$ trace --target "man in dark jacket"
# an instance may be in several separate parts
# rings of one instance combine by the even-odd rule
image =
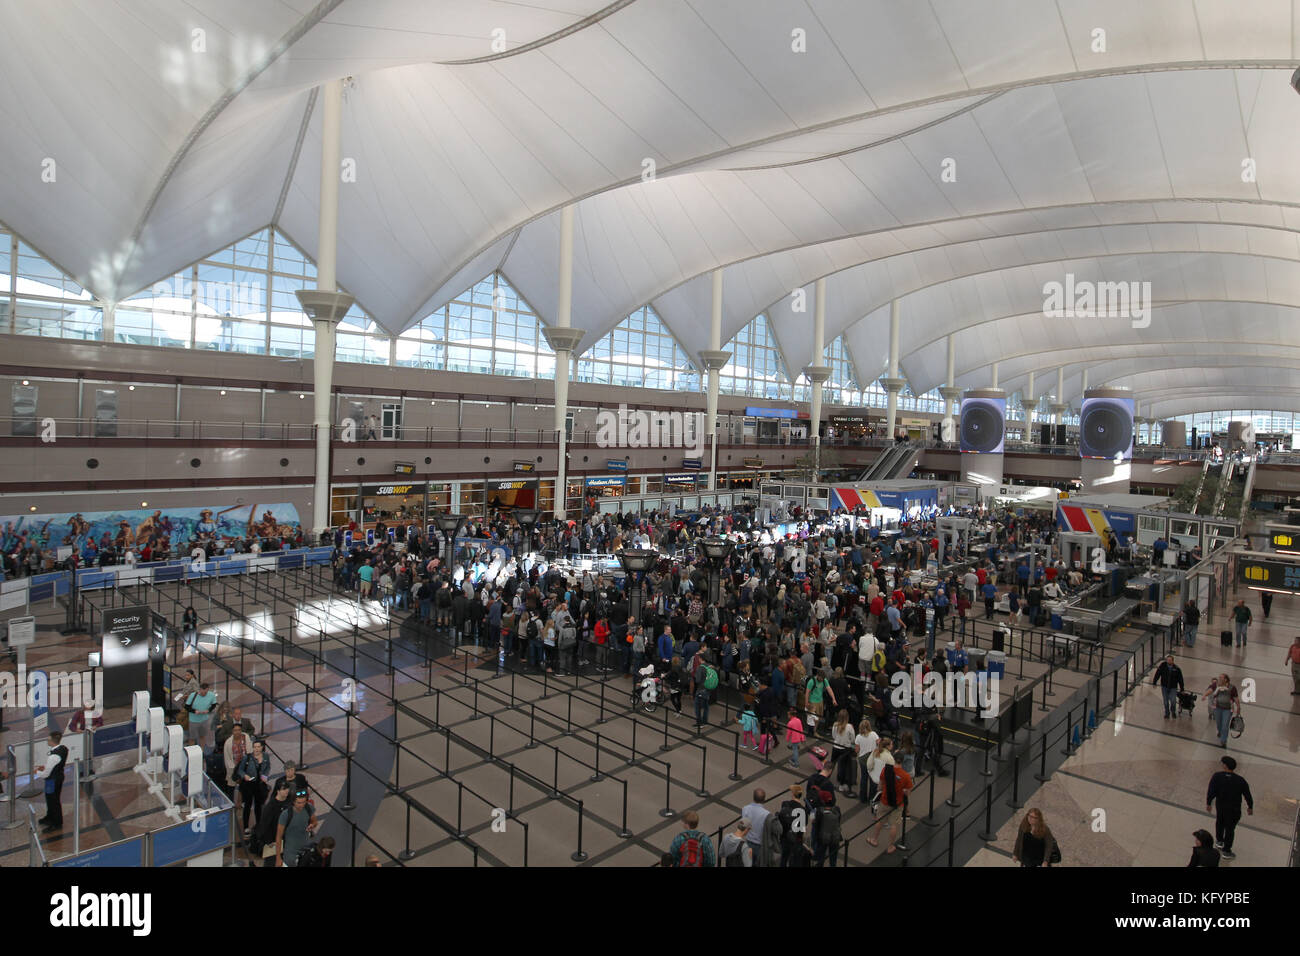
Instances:
[[[1169,654],[1156,670],[1152,684],[1161,686],[1164,709],[1164,719],[1171,719],[1176,718],[1178,712],[1177,699],[1177,693],[1184,690],[1184,682],[1181,670],[1174,661],[1174,655]]]
[[[1220,848],[1224,859],[1231,860],[1236,857],[1232,851],[1235,829],[1241,818],[1241,804],[1244,797],[1248,815],[1253,815],[1253,798],[1248,784],[1245,779],[1235,773],[1236,760],[1229,756],[1223,756],[1221,764],[1225,769],[1212,775],[1207,792],[1207,812],[1211,811],[1217,799],[1216,824],[1216,845]]]

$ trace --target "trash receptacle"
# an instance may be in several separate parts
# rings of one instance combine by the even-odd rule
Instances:
[[[989,673],[998,675],[1000,678],[1005,676],[1006,653],[996,650],[990,650],[987,655],[987,668]]]
[[[1004,652],[1010,637],[1009,633],[1005,629],[999,628],[995,628],[992,633],[992,650],[998,652]]]

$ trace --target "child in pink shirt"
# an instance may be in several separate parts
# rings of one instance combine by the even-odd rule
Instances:
[[[789,719],[787,725],[786,739],[792,749],[791,767],[798,768],[799,746],[806,738],[801,721],[796,710],[792,708],[789,712]]]

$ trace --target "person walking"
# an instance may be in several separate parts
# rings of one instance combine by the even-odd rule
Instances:
[[[1243,599],[1238,601],[1232,613],[1235,629],[1234,647],[1244,647],[1247,642],[1247,631],[1253,619],[1251,611],[1246,605],[1245,600]]]
[[[1216,812],[1216,846],[1220,848],[1223,859],[1230,860],[1236,858],[1232,850],[1236,828],[1241,818],[1241,806],[1243,798],[1247,806],[1247,815],[1253,815],[1253,799],[1248,782],[1235,772],[1238,763],[1230,756],[1224,756],[1220,762],[1224,769],[1212,775],[1207,791],[1207,812]]]
[[[1193,833],[1194,841],[1192,855],[1187,868],[1215,868],[1219,866],[1221,854],[1215,847],[1214,837],[1207,830],[1199,829]]]
[[[1261,607],[1264,620],[1268,620],[1274,595],[1270,592],[1265,591],[1261,593]]]
[[[1216,721],[1220,747],[1226,749],[1226,743],[1232,717],[1240,711],[1240,704],[1238,690],[1231,682],[1229,676],[1225,673],[1220,675],[1203,696],[1204,699],[1213,701],[1212,718]]]
[[[1060,862],[1061,857],[1059,848],[1050,829],[1046,824],[1041,809],[1031,808],[1020,825],[1013,853],[1013,859],[1025,868],[1048,867]]]
[[[1196,604],[1195,600],[1188,600],[1184,608],[1184,626],[1183,641],[1188,648],[1194,647],[1200,620],[1200,611]]]
[[[1164,719],[1172,719],[1177,717],[1178,709],[1178,692],[1184,691],[1184,680],[1181,670],[1177,665],[1173,654],[1169,654],[1163,662],[1157,667],[1152,683],[1161,687],[1164,710]]]
[[[1290,671],[1293,682],[1293,689],[1291,693],[1293,696],[1300,695],[1300,634],[1294,638],[1293,643],[1288,649],[1284,664],[1289,664]]]

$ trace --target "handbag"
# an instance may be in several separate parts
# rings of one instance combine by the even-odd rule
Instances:
[[[1231,718],[1229,725],[1231,735],[1235,738],[1241,737],[1244,732],[1245,724],[1244,719],[1239,713]]]
[[[1052,850],[1049,856],[1048,862],[1053,865],[1060,864],[1062,860],[1062,856],[1058,845],[1054,841]]]

